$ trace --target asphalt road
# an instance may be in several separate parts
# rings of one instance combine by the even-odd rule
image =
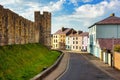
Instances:
[[[64,74],[58,79],[61,80],[115,80],[109,76],[105,73],[103,72],[90,62],[81,55],[83,54],[76,54],[72,53],[71,52],[70,57],[68,68]]]

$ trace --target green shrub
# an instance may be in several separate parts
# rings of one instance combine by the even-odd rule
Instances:
[[[114,47],[114,51],[119,52],[120,52],[120,45],[115,45]]]

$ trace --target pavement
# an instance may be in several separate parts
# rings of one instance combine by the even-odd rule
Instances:
[[[58,76],[59,77],[63,72],[64,74],[64,72],[66,69],[69,59],[69,53],[65,52],[64,51],[64,55],[59,65],[55,70],[50,73],[52,74],[50,74],[45,78],[42,80],[56,80]]]
[[[116,68],[111,67],[107,64],[103,63],[104,62],[94,56],[90,54],[83,54],[83,58],[84,57],[88,60],[94,65],[102,71],[104,72],[116,80],[120,80],[120,70],[114,69]]]
[[[109,76],[113,78],[109,79],[95,79],[98,80],[120,80],[120,71],[117,70],[113,68],[106,64],[105,64],[97,58],[87,53],[81,52],[72,52],[68,51],[67,53],[65,50],[65,54],[62,59],[58,67],[49,75],[44,79],[42,80],[63,80],[65,79],[60,79],[62,74],[62,76],[65,74],[68,67],[67,67],[69,62],[70,56],[69,52],[70,53],[79,53],[77,54],[81,53],[82,57],[84,57],[88,62],[96,67],[101,71],[108,75]],[[99,75],[98,78],[100,78]],[[88,73],[90,73],[89,71]],[[87,75],[86,76],[87,78]]]

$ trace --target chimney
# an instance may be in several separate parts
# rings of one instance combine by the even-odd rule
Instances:
[[[77,35],[78,34],[82,33],[82,31],[77,31]]]
[[[113,13],[109,16],[115,16],[115,13]]]
[[[61,32],[63,32],[65,28],[63,26],[61,30],[63,31]]]
[[[74,31],[73,28],[71,33],[74,34]]]

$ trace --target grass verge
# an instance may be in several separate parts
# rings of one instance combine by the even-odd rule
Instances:
[[[28,80],[33,77],[37,74],[41,72],[42,71],[44,67],[48,67],[52,65],[56,60],[60,54],[59,52],[55,51],[51,51],[47,49],[47,48],[42,45],[38,44],[26,44],[24,45],[12,45],[0,47],[0,80]]]

